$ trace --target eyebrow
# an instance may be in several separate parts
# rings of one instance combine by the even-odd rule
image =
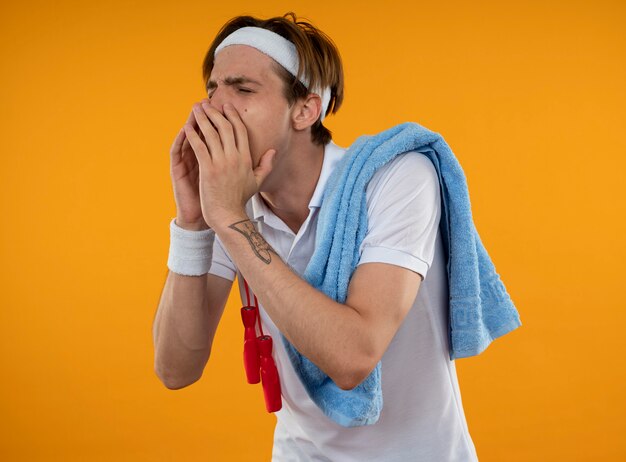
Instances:
[[[263,85],[259,82],[246,76],[235,76],[233,77],[226,77],[224,80],[224,84],[227,85],[247,84],[252,83],[261,86]],[[209,80],[206,89],[209,90],[216,88],[217,84],[215,80]]]

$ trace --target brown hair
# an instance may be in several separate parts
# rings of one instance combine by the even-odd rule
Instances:
[[[326,115],[337,112],[343,100],[343,69],[340,55],[332,40],[324,33],[308,22],[297,19],[295,13],[289,12],[281,17],[275,17],[264,20],[250,16],[237,16],[226,23],[221,29],[211,44],[205,56],[202,67],[205,89],[213,67],[215,50],[220,43],[229,35],[237,29],[248,26],[265,28],[278,34],[295,44],[299,59],[299,69],[296,77],[276,62],[275,70],[284,83],[284,95],[290,106],[299,99],[306,97],[309,93],[307,89],[300,81],[302,74],[309,78],[309,88],[323,88],[329,85],[331,92],[331,96]],[[331,139],[331,132],[321,123],[321,116],[311,127],[312,142],[319,145],[326,145]]]

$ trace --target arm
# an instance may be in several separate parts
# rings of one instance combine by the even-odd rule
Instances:
[[[216,229],[229,254],[248,282],[277,327],[294,346],[321,369],[342,389],[351,389],[358,385],[371,371],[380,359],[412,304],[418,289],[420,278],[418,274],[406,269],[383,263],[371,263],[360,266],[354,274],[349,287],[348,297],[345,305],[336,302],[311,286],[297,275],[285,264],[243,213]]]
[[[412,305],[433,257],[440,216],[440,194],[437,173],[430,160],[417,152],[401,156],[378,171],[368,187],[368,214],[370,218],[367,235],[361,245],[361,259],[350,281],[345,305],[338,303],[311,286],[288,267],[257,231],[244,213],[234,214],[215,227],[217,234],[278,328],[295,347],[330,377],[342,389],[352,389],[366,378],[381,359]]]
[[[210,356],[213,339],[231,289],[232,281],[210,273],[202,276],[185,276],[169,271],[153,324],[153,337],[155,352],[155,372],[168,389],[177,389],[190,385],[200,378]]]
[[[380,259],[390,257],[381,248],[375,257],[380,263],[353,275],[360,285],[348,288],[353,293],[343,306],[311,286],[290,270],[255,228],[244,211],[245,202],[257,191],[271,169],[276,151],[271,148],[261,156],[257,167],[253,168],[245,126],[234,107],[224,104],[224,115],[208,104],[203,110],[197,109],[196,118],[205,136],[206,145],[188,125],[184,126],[200,167],[200,193],[203,199],[202,213],[206,223],[214,229],[240,272],[244,275],[277,327],[294,346],[344,389],[351,389],[370,373],[374,360],[382,356],[411,304],[403,301],[417,292],[417,278],[405,272],[396,272],[396,279],[380,279],[392,286],[386,287],[376,278],[381,277],[388,262]],[[399,213],[409,213],[410,226],[404,229],[405,220],[398,219],[390,243],[400,239],[406,247],[420,247],[425,233],[429,236],[428,246],[433,250],[438,221],[433,212],[433,191],[439,192],[436,171],[433,179],[422,185],[413,171],[404,172],[400,193],[405,194],[397,206],[393,201],[396,195],[382,191],[383,202],[391,207],[382,206],[381,211],[392,210],[389,214],[382,213],[382,228]],[[396,254],[407,254],[409,258],[402,258],[402,264],[411,268],[418,263],[424,276],[430,260],[400,247],[389,249]],[[393,307],[381,307],[376,291],[382,291],[388,299],[382,300]],[[389,191],[394,192],[396,181],[389,181]],[[412,207],[407,207],[406,196]]]

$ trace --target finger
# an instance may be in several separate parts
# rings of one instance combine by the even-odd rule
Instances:
[[[195,116],[194,109],[193,109],[197,104],[201,104],[205,102],[209,102],[209,98],[204,98],[198,103],[194,103],[194,104],[186,122],[187,123],[191,124],[193,128],[197,129],[197,131],[199,131],[199,127]]]
[[[183,126],[184,137],[183,146],[182,144],[183,156],[185,152],[187,152],[190,147],[190,144]]]
[[[186,123],[190,124],[199,135],[203,142],[205,142],[204,136],[201,131],[197,123],[194,113],[193,108],[186,121]],[[191,147],[185,132],[184,128],[181,128],[182,136],[182,155],[184,158],[184,153],[188,151]],[[208,98],[204,98],[201,102],[208,102],[209,100]]]
[[[183,128],[182,127],[176,136],[170,149],[170,155],[173,156],[180,156],[182,153],[182,149],[181,149],[185,139],[185,133]]]
[[[198,163],[200,167],[207,166],[211,161],[211,157],[204,142],[200,138],[193,127],[189,124],[185,124],[184,127],[185,132],[190,144],[197,159]]]
[[[198,132],[200,132],[199,126],[198,126],[193,109],[192,105],[192,110],[189,115],[185,123],[189,123]],[[209,102],[209,98],[205,98],[201,100],[200,99],[200,103]]]
[[[230,154],[234,154],[237,149],[234,136],[234,131],[231,123],[223,116],[221,112],[211,105],[204,103],[202,106],[205,112],[215,127],[217,127],[218,132],[223,148],[225,155]]]
[[[224,113],[232,125],[234,130],[237,151],[246,158],[250,158],[249,143],[247,134],[247,130],[234,106],[225,103],[224,108]]]
[[[185,123],[189,124],[195,129],[199,128],[198,126],[195,118],[193,109],[192,109]]]
[[[194,111],[192,105],[192,109],[186,121],[186,123],[190,124],[196,131],[197,133],[201,133],[200,128],[197,122]],[[206,98],[202,100],[199,102],[201,103],[209,100]]]
[[[189,152],[194,150],[193,149],[189,141],[189,139],[186,132],[185,133],[184,137],[185,136],[182,148],[183,152],[183,156],[185,156],[185,154],[189,155]],[[197,133],[195,129],[193,131]]]
[[[260,187],[263,182],[267,176],[271,173],[273,167],[276,154],[276,149],[269,149],[261,158],[259,164],[253,171],[255,178],[257,182],[257,187]]]
[[[209,120],[206,114],[200,105],[196,104],[193,109],[197,121],[204,136],[209,153],[213,161],[220,162],[223,158],[223,147],[219,135],[217,131]]]

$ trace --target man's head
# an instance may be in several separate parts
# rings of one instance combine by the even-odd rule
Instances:
[[[211,103],[221,111],[223,103],[230,103],[236,107],[248,129],[251,152],[258,153],[269,148],[280,148],[286,133],[310,133],[310,142],[322,146],[330,141],[331,133],[322,123],[323,116],[337,111],[343,100],[343,73],[340,55],[329,37],[309,23],[298,20],[292,12],[283,16],[264,20],[248,16],[235,17],[222,27],[208,50],[203,63],[203,76]],[[267,35],[272,48],[272,35],[275,43],[284,42],[294,51],[295,67],[289,70],[255,46],[241,43],[244,32],[251,32],[253,39],[256,32],[260,37]],[[328,105],[324,113],[322,98],[326,88],[328,95]],[[250,27],[264,30],[245,29]]]

